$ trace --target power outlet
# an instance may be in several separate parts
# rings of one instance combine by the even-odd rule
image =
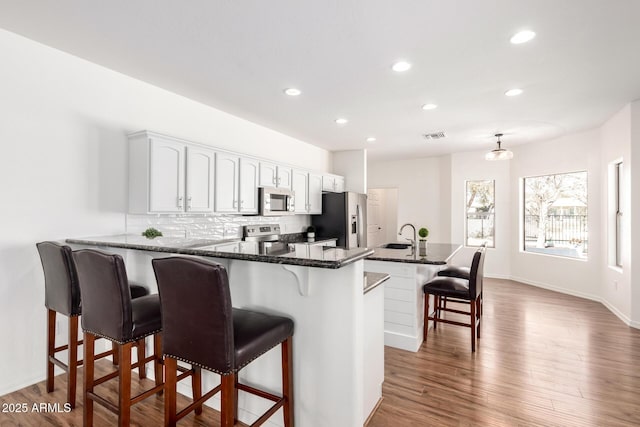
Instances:
[[[55,335],[58,336],[61,332],[60,324],[60,320],[58,319],[56,319],[55,324]]]

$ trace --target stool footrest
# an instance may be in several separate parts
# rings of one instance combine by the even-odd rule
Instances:
[[[180,420],[195,408],[201,405],[212,397],[222,389],[220,384],[213,389],[206,393],[201,397],[180,411],[176,415],[176,421]]]
[[[276,402],[283,398],[280,397],[267,392],[255,388],[244,384],[238,383],[237,385],[237,389],[245,391],[266,399]]]
[[[52,356],[49,356],[49,361],[62,369],[66,371],[68,371],[68,365]]]

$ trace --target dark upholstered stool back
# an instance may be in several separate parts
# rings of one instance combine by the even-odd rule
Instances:
[[[227,272],[221,265],[194,259],[175,257],[152,261],[161,298],[163,331],[164,331],[163,350],[164,355],[179,355],[178,359],[185,359],[219,373],[229,373],[235,369],[234,346],[233,314]]]
[[[121,256],[116,254],[108,254],[94,250],[85,250],[74,251],[73,255],[78,273],[78,279],[82,295],[83,307],[82,326],[84,330],[96,335],[109,338],[114,341],[121,343],[131,341],[133,328],[131,294],[129,288],[124,262]]]
[[[469,291],[470,299],[474,299],[480,295],[482,291],[483,277],[483,272],[484,260],[486,248],[483,246],[478,249],[474,255],[471,266],[469,280]]]
[[[54,242],[47,241],[36,244],[41,260],[43,268],[45,281],[45,306],[49,309],[67,316],[76,316],[81,313],[80,302],[80,290],[75,265],[72,258],[72,252],[71,248]]]

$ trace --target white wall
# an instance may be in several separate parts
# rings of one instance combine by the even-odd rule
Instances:
[[[630,184],[629,198],[630,202],[630,209],[628,213],[629,220],[630,256],[630,262],[628,267],[630,271],[631,279],[631,316],[632,326],[640,329],[640,227],[636,222],[630,221],[633,218],[637,219],[640,212],[640,100],[631,103],[631,133],[629,170],[630,176],[629,180]]]
[[[333,173],[344,176],[345,178],[345,190],[363,194],[367,194],[367,149],[359,150],[348,150],[333,152],[332,156],[333,164]]]
[[[602,272],[602,281],[600,285],[600,293],[603,303],[629,324],[631,316],[631,259],[630,255],[631,243],[627,235],[623,236],[623,269],[615,267],[615,215],[612,215],[614,197],[613,188],[611,162],[623,161],[623,170],[624,176],[622,188],[631,189],[631,169],[630,165],[631,135],[631,106],[627,105],[604,124],[600,129],[601,151],[601,162],[600,166],[602,201],[600,206],[601,218],[600,228],[605,236],[602,240],[603,248],[600,264]],[[623,213],[623,230],[630,230],[631,222],[629,192],[625,191],[626,197],[621,198],[625,203],[622,209]]]
[[[447,168],[448,158],[438,157],[385,162],[370,162],[368,166],[368,188],[398,188],[398,219],[397,230],[403,223],[411,223],[418,229],[422,227],[428,228],[430,232],[428,240],[432,242],[450,242],[450,237],[448,200],[449,202],[448,188],[442,188],[441,175],[442,162]],[[409,232],[405,228],[406,237],[409,237]]]
[[[495,247],[487,249],[484,268],[486,276],[506,278],[510,277],[510,255],[513,250],[513,241],[511,224],[513,219],[512,211],[517,210],[517,198],[512,198],[510,182],[510,161],[500,161],[490,162],[484,160],[484,152],[453,153],[451,162],[450,199],[451,237],[450,241],[463,244],[465,240],[466,191],[466,181],[477,180],[495,180]],[[470,265],[476,248],[470,247],[464,247],[452,260],[453,265]]]
[[[329,152],[260,126],[10,33],[0,30],[0,51],[3,55],[0,70],[0,138],[2,150],[0,157],[0,197],[2,201],[0,255],[0,335],[5,347],[0,353],[0,395],[43,379],[45,372],[45,316],[43,275],[35,245],[38,241],[70,237],[119,233],[124,232],[127,203],[127,133],[147,129],[206,144],[267,158],[276,152],[280,161],[319,171],[328,171],[331,161]]]
[[[527,144],[514,147],[514,158],[511,162],[510,185],[512,198],[511,225],[512,240],[511,273],[513,279],[579,296],[595,299],[599,299],[599,285],[601,278],[601,248],[603,243],[600,217],[601,195],[599,130],[593,130],[545,142]],[[539,254],[521,251],[519,193],[520,179],[525,177],[579,171],[587,170],[588,188],[588,210],[589,252],[587,261]]]

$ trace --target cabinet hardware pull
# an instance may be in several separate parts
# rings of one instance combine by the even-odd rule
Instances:
[[[183,198],[184,197],[180,196],[178,198],[178,206],[179,208],[183,208]]]

